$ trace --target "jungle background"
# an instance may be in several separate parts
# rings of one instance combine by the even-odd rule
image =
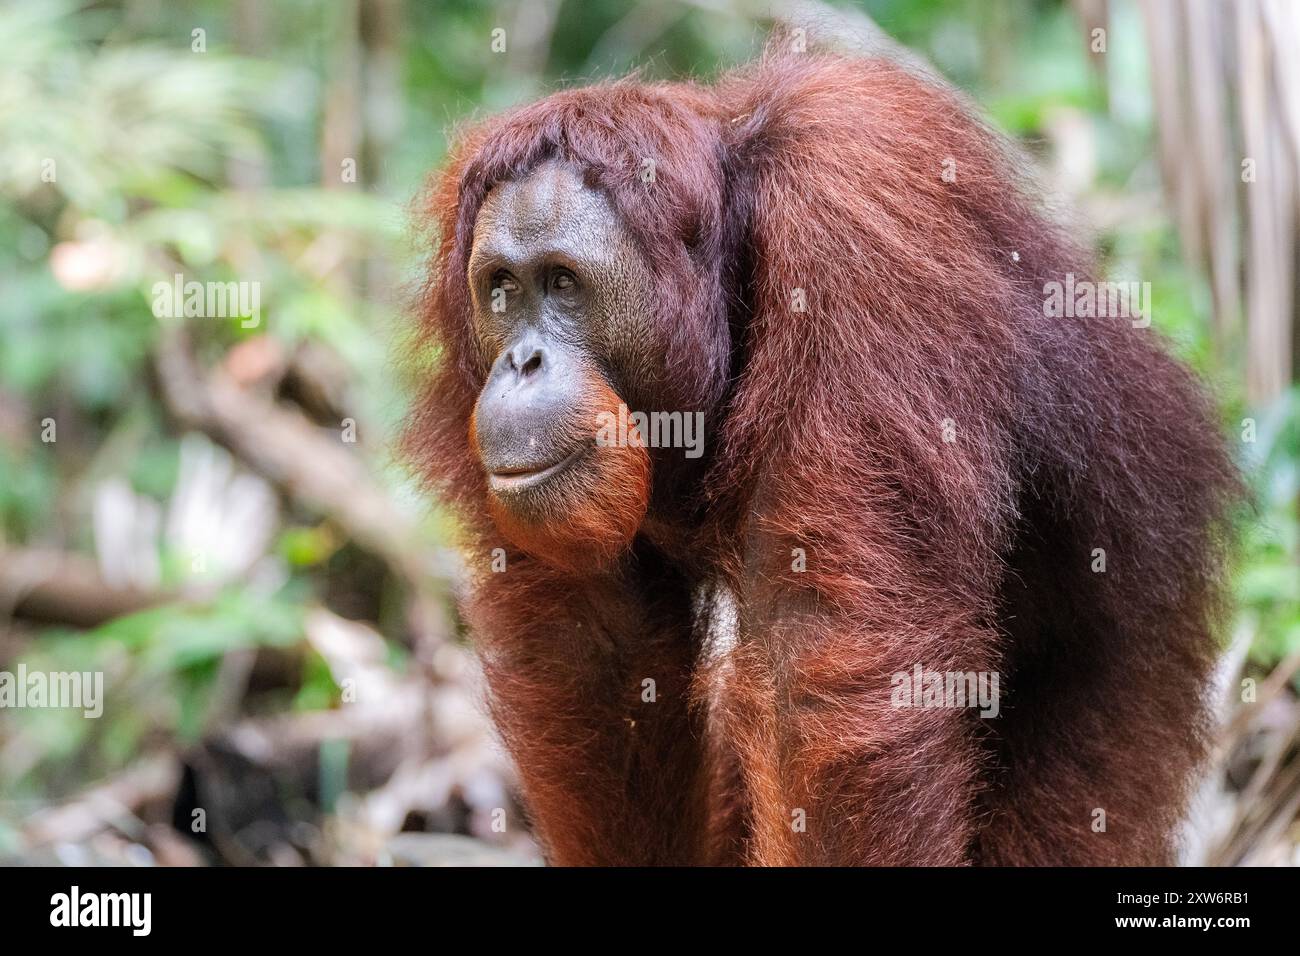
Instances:
[[[1234,607],[1220,688],[1223,727],[1188,839],[1187,863],[1300,864],[1300,524],[1300,409],[1296,264],[1300,200],[1300,6],[1281,0],[871,0],[855,5],[705,0],[528,0],[496,4],[457,0],[192,0],[5,0],[0,5],[0,669],[103,672],[103,716],[53,708],[0,708],[0,861],[13,863],[242,864],[537,863],[508,769],[482,713],[474,661],[453,606],[460,579],[448,522],[395,455],[411,364],[408,310],[427,250],[411,205],[458,119],[505,109],[564,85],[640,69],[646,78],[707,77],[758,52],[776,17],[807,28],[809,42],[898,44],[955,84],[1037,160],[1047,184],[1087,222],[1105,277],[1152,282],[1153,322],[1220,395],[1225,427],[1257,497],[1233,566]],[[186,279],[260,282],[261,320],[154,317],[151,288],[180,272]]]

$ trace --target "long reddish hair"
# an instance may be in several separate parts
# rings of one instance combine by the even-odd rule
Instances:
[[[884,60],[772,54],[708,87],[614,82],[560,93],[467,130],[431,192],[427,213],[442,235],[420,315],[442,355],[409,430],[409,447],[468,530],[467,554],[482,556],[500,542],[468,438],[471,410],[487,370],[471,341],[466,269],[475,218],[488,190],[555,157],[576,165],[612,202],[656,275],[656,313],[674,378],[659,407],[714,407],[707,473],[689,495],[698,521],[673,540],[633,541],[630,570],[592,580],[520,556],[514,573],[482,581],[469,612],[487,656],[496,713],[553,857],[581,862],[632,858],[634,838],[666,857],[725,858],[729,852],[757,862],[1163,862],[1207,734],[1202,689],[1215,656],[1227,511],[1239,488],[1205,393],[1152,332],[1120,319],[1045,318],[1045,283],[1089,276],[1088,258],[1042,208],[1019,161],[955,96]],[[672,609],[665,598],[639,614],[682,697],[713,675],[711,698],[663,719],[664,733],[712,741],[701,751],[663,742],[689,768],[679,789],[637,776],[643,799],[676,808],[680,827],[672,839],[632,822],[626,781],[593,790],[578,809],[556,778],[595,769],[575,741],[599,739],[629,704],[603,702],[576,665],[543,662],[526,623],[548,613],[579,628],[609,615],[590,606],[613,586],[633,608],[655,589],[690,605],[690,581],[703,574],[735,595],[739,642],[722,669],[707,670],[698,644],[710,614]],[[1001,671],[1006,695],[1002,719],[989,725],[944,713],[891,711],[886,675],[921,663],[936,670]],[[621,821],[629,836],[592,834],[592,815]],[[809,809],[806,834],[788,827],[790,806]],[[569,695],[557,720],[554,687]],[[1095,807],[1111,821],[1098,832]]]

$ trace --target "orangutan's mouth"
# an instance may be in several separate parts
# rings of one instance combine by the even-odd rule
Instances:
[[[582,456],[588,446],[582,445],[560,460],[541,467],[525,466],[500,468],[489,473],[488,483],[492,492],[510,494],[519,493],[536,487],[550,480],[566,470]]]

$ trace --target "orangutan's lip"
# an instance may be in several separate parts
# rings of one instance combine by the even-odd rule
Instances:
[[[516,493],[535,487],[549,480],[566,469],[583,454],[586,446],[580,446],[564,458],[552,464],[536,469],[502,469],[488,473],[488,482],[490,489],[495,492]]]

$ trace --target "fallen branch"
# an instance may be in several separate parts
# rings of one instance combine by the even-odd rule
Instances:
[[[142,759],[111,779],[98,784],[66,803],[35,812],[23,825],[21,833],[28,848],[36,848],[55,843],[77,843],[87,840],[104,829],[111,828],[137,839],[145,830],[145,810],[149,805],[171,799],[180,776],[180,766],[172,754],[161,754]]]
[[[202,432],[295,501],[329,517],[363,548],[379,557],[412,588],[418,611],[414,616],[437,645],[452,632],[447,613],[455,563],[448,552],[428,547],[411,532],[409,520],[397,511],[387,493],[377,485],[357,454],[346,447],[341,431],[332,435],[295,410],[240,388],[220,370],[208,375],[201,370],[182,327],[164,329],[155,362],[161,396],[166,407],[182,426]]]
[[[1218,759],[1222,760],[1246,734],[1257,715],[1263,713],[1267,705],[1288,686],[1291,680],[1300,670],[1300,650],[1296,650],[1280,662],[1258,687],[1255,700],[1248,705],[1239,707],[1220,736],[1218,747]]]
[[[116,617],[138,611],[173,600],[177,596],[169,592],[116,587],[104,581],[95,561],[81,554],[39,549],[0,549],[0,612],[46,623],[66,624],[78,627],[92,627]]]

